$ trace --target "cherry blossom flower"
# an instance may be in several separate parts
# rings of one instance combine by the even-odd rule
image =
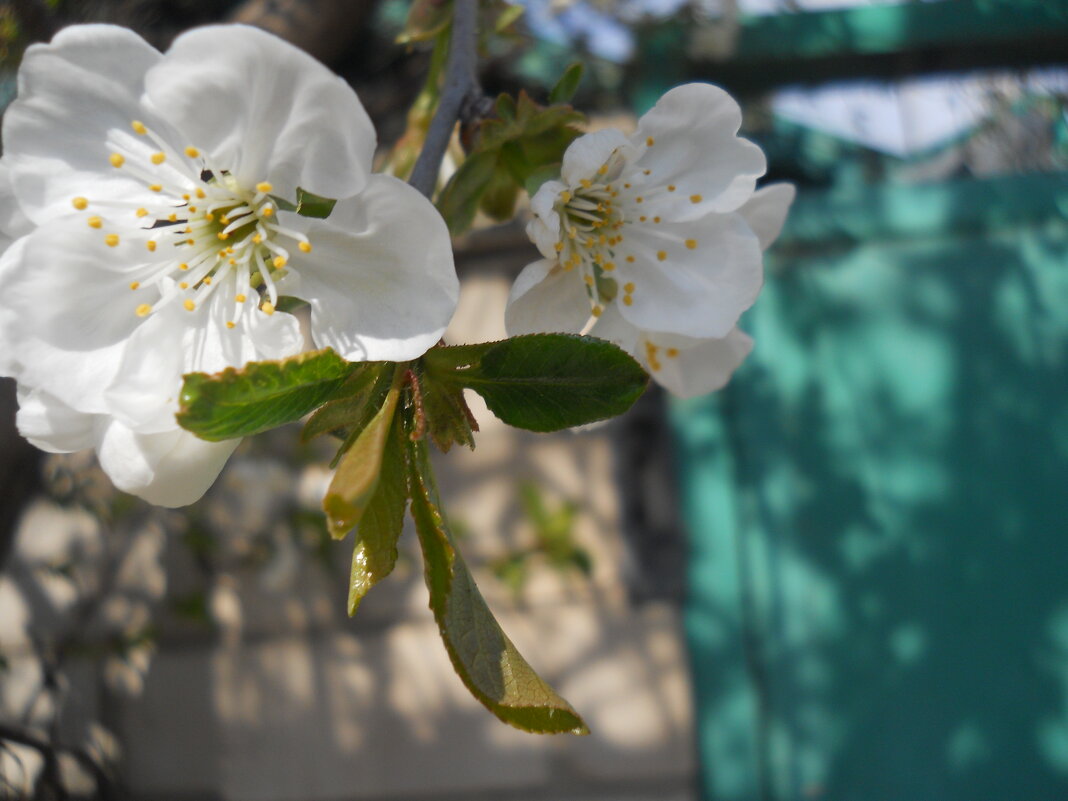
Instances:
[[[765,172],[765,159],[758,146],[737,136],[741,121],[740,108],[726,92],[709,84],[690,84],[671,90],[639,121],[636,133],[629,137],[614,129],[600,131],[578,138],[564,154],[560,180],[545,183],[534,196],[528,233],[545,258],[526,267],[512,288],[505,320],[510,333],[583,331],[616,342],[647,367],[654,379],[676,394],[690,396],[720,388],[752,348],[751,339],[735,328],[740,315],[754,302],[763,282],[762,251],[778,235],[795,190],[783,183],[755,191],[756,179]]]
[[[297,318],[279,309],[280,297],[293,295],[309,302],[311,339],[350,360],[410,360],[438,341],[455,308],[458,288],[446,226],[427,200],[394,177],[370,174],[376,134],[353,90],[311,57],[268,33],[243,26],[208,27],[185,33],[162,55],[135,34],[118,26],[90,25],[63,29],[50,44],[28,48],[18,76],[18,97],[3,118],[4,170],[0,175],[0,230],[15,239],[0,259],[0,372],[19,381],[19,430],[40,448],[59,453],[95,447],[103,467],[118,487],[161,505],[182,506],[201,497],[237,443],[204,443],[178,427],[174,417],[182,375],[293,355],[305,347]],[[277,199],[296,200],[298,187],[338,202],[327,220],[306,218],[284,210]]]

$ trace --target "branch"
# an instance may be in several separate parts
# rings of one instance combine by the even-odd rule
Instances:
[[[433,194],[442,161],[454,128],[466,103],[481,96],[476,70],[478,0],[454,0],[454,8],[450,46],[444,89],[436,112],[429,127],[422,151],[413,169],[409,183],[428,198]]]
[[[27,730],[10,724],[0,723],[0,740],[23,745],[37,750],[48,764],[55,765],[59,752],[65,752],[69,754],[89,771],[97,785],[98,797],[104,801],[109,801],[115,798],[114,788],[108,776],[101,766],[85,751],[75,748],[63,748],[55,745]]]

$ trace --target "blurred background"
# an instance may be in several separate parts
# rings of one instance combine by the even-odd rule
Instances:
[[[0,797],[290,800],[347,799],[552,801],[1043,801],[1068,797],[1068,1],[1060,0],[527,0],[521,35],[498,43],[482,61],[486,93],[526,89],[541,100],[570,61],[588,66],[576,103],[598,125],[630,126],[668,88],[693,79],[721,83],[743,103],[746,133],[768,152],[770,180],[793,180],[800,192],[783,235],[768,255],[766,290],[743,321],[757,348],[727,388],[712,397],[677,403],[652,390],[623,419],[586,431],[539,437],[507,428],[472,399],[482,429],[475,452],[449,452],[438,464],[445,504],[484,594],[518,647],[588,720],[591,736],[540,738],[506,728],[473,701],[452,672],[426,604],[419,555],[409,534],[396,574],[373,590],[351,622],[344,614],[349,545],[330,542],[317,509],[327,479],[328,444],[299,446],[295,428],[247,440],[208,497],[182,512],[155,509],[114,491],[87,455],[44,456],[16,436],[13,385],[0,380]],[[104,20],[132,26],[161,49],[184,28],[224,19],[258,24],[303,47],[351,81],[375,121],[383,154],[399,136],[426,69],[427,53],[394,45],[409,9],[405,0],[23,0],[0,4],[0,102],[10,102],[21,50],[73,21]],[[518,222],[479,228],[456,245],[463,293],[449,341],[499,339],[509,282],[535,253]]]

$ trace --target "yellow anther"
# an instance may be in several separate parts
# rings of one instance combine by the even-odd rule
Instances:
[[[633,282],[629,282],[624,285],[623,289],[626,294],[632,294],[635,290],[635,285]]]
[[[182,290],[188,289],[189,285],[187,282],[180,282],[179,285],[180,289],[184,289]]]
[[[136,211],[136,216],[140,218],[148,215],[148,210],[144,208],[138,208]]]
[[[558,253],[562,252],[564,248],[564,246],[563,242],[556,242],[554,246],[554,250]]]
[[[606,272],[610,272],[615,270],[616,266],[614,262],[608,261],[603,266],[603,270]]]
[[[584,188],[591,188],[592,186],[592,182],[588,179],[582,179],[581,178],[580,183]]]
[[[624,295],[623,300],[624,305],[629,306],[633,305],[633,299],[631,295]]]
[[[196,158],[200,155],[198,149],[192,146],[185,147],[185,154],[190,158]]]
[[[647,176],[651,174],[651,170],[649,169],[644,169],[643,172],[643,174]]]
[[[163,188],[161,184],[152,184],[148,186],[149,190],[153,192],[160,192]]]
[[[217,238],[224,241],[228,239],[229,238],[229,234],[225,232],[220,232],[217,234]]]
[[[225,326],[229,329],[233,329],[236,325],[235,322],[231,321],[227,321]]]
[[[675,192],[676,190],[676,186],[674,185],[668,185],[667,189],[668,189],[669,192]]]
[[[152,306],[149,304],[142,304],[137,307],[135,311],[136,315],[140,317],[144,317],[148,315],[152,310]]]
[[[603,165],[598,169],[597,173],[600,175],[604,175],[607,173],[608,169],[607,165]]]
[[[186,299],[183,303],[183,305],[186,310],[191,312],[195,310],[196,306],[195,302],[191,299]]]
[[[576,227],[572,226],[568,228],[568,237],[574,240],[577,236],[577,231]]]
[[[657,252],[657,259],[660,261],[664,261],[667,257],[667,253],[662,250]]]
[[[641,222],[643,222],[647,221],[647,217],[645,215],[641,215],[639,218],[640,223]]]
[[[695,204],[700,203],[703,199],[702,195],[698,194],[690,195],[690,201]]]
[[[150,240],[146,242],[147,249],[151,252],[155,251],[157,247],[157,242],[153,240]]]
[[[661,221],[661,217],[659,216],[654,216],[653,221],[654,223],[659,224]]]
[[[285,266],[287,262],[287,258],[280,256],[276,256],[272,261],[273,266],[277,269],[280,269]]]
[[[655,143],[655,139],[651,136],[649,136],[646,141],[646,145],[651,148]]]
[[[206,196],[205,192],[200,188],[196,188],[195,193],[196,197],[200,199],[204,199]]]
[[[608,240],[607,236],[603,234],[601,234],[598,239],[599,244],[603,246],[607,244]]]
[[[232,257],[228,259],[228,262],[231,266],[236,265],[236,261],[237,260]]]
[[[111,233],[105,236],[105,243],[110,247],[115,247],[119,244],[120,240],[119,234]]]
[[[644,198],[642,196],[638,196],[635,198],[635,202],[639,204],[643,202]]]
[[[262,243],[263,239],[261,235],[257,233],[257,234],[254,235],[252,239],[253,243],[258,244]]]
[[[631,188],[631,184],[629,183],[624,183],[624,188],[627,189]]]
[[[632,255],[628,255],[627,257],[626,255],[626,260],[628,263],[632,263],[635,261],[635,257]]]
[[[674,348],[667,348],[665,352],[669,358],[676,358],[679,353],[678,349]]]
[[[210,222],[215,220],[214,219],[214,215],[209,212],[204,215],[206,220]]]
[[[212,280],[211,276],[208,276],[203,279],[203,283],[206,285],[211,285],[213,282],[213,278]]]
[[[190,239],[185,240],[186,244],[192,246],[196,244],[195,239],[190,238]]]
[[[131,122],[132,129],[138,134],[143,135],[147,133],[147,128],[141,121],[135,120]]]
[[[298,245],[299,250],[304,253],[310,253],[312,250],[312,246],[310,242],[305,241],[301,241]]]
[[[584,282],[591,287],[595,284],[593,277],[587,274],[583,278]]]
[[[560,198],[561,202],[565,204],[569,203],[573,196],[570,191],[565,190],[565,191],[561,193]]]
[[[694,239],[686,239],[685,242],[685,246],[690,250],[696,249],[697,245],[697,241]]]
[[[232,255],[234,252],[234,248],[231,246],[226,246],[225,251],[228,255]]]
[[[265,181],[257,184],[256,186],[256,190],[261,193],[267,193],[272,191],[273,187],[271,183]]]
[[[168,215],[168,221],[172,222],[176,222],[177,220],[177,215],[176,213],[172,213]]]
[[[603,313],[603,307],[597,306],[592,307],[591,313],[595,318],[599,318]]]
[[[198,211],[196,206],[189,206],[189,212],[194,214]]]
[[[262,311],[269,316],[275,312],[275,306],[268,301],[265,301],[260,307],[261,311]]]
[[[80,210],[84,210],[88,205],[88,199],[84,197],[76,197],[72,199],[72,204],[75,209]]]
[[[97,228],[101,228],[103,223],[102,218],[94,215],[88,218],[87,222],[90,227]]]
[[[166,156],[164,152],[160,151],[152,154],[150,158],[151,162],[156,165],[162,164],[165,160]]]
[[[140,283],[136,281],[134,281],[129,284],[129,288],[132,290],[136,290],[140,287]]]
[[[247,299],[246,294],[237,294],[235,297],[235,302],[240,303],[244,303]]]
[[[261,214],[265,217],[269,217],[273,215],[274,209],[270,206],[266,206],[261,210]]]
[[[229,224],[230,220],[228,216],[224,215],[223,214],[220,218],[220,223],[225,224],[223,225]]]
[[[187,201],[188,202],[191,198],[190,194],[186,193],[185,192],[182,196],[183,200]]]
[[[112,153],[109,158],[109,160],[113,167],[118,168],[122,167],[125,161],[125,159],[121,154],[117,153]]]
[[[183,271],[187,271],[189,269],[189,265],[186,263],[183,263],[179,264],[179,269]]]

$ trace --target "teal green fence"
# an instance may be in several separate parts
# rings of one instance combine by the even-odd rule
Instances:
[[[800,195],[785,234],[770,257],[767,288],[742,323],[757,341],[754,354],[725,391],[672,406],[684,511],[691,534],[686,624],[692,655],[704,797],[709,801],[1058,801],[1068,794],[1068,174],[962,181],[925,187],[889,186]]]

